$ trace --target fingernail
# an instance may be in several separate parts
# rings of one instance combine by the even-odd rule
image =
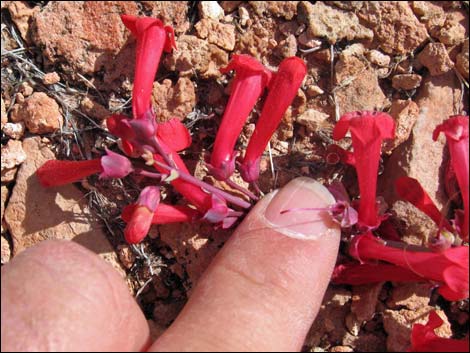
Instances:
[[[332,218],[326,210],[310,210],[308,208],[323,209],[335,203],[335,199],[325,186],[310,178],[302,177],[293,180],[281,189],[273,198],[267,207],[265,213],[265,219],[269,225],[280,233],[290,237],[302,239],[314,240],[333,232],[335,233],[339,232],[339,225],[334,222]],[[284,210],[289,212],[282,213]]]

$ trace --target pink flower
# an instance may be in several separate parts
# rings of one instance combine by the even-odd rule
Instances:
[[[433,133],[433,139],[436,140],[441,132],[445,133],[450,153],[452,166],[457,178],[458,183],[460,188],[464,205],[464,222],[461,231],[462,240],[468,240],[469,228],[469,143],[469,119],[465,116],[452,116],[441,124],[437,126]]]
[[[414,251],[406,249],[407,244],[403,244],[404,248],[395,248],[388,245],[368,233],[354,238],[350,245],[350,254],[362,262],[372,260],[380,260],[385,261],[412,272],[425,280],[435,281],[440,284],[439,293],[449,300],[458,300],[467,298],[469,294],[469,248],[465,246],[451,248],[439,253],[430,252]],[[382,280],[388,280],[385,276]]]
[[[295,57],[291,57],[282,61],[277,72],[272,79],[269,85],[269,92],[265,102],[254,132],[250,139],[246,153],[241,163],[240,169],[243,179],[248,182],[253,182],[257,180],[259,176],[259,164],[261,156],[265,149],[273,133],[274,133],[282,119],[283,115],[294,99],[306,74],[307,70],[305,63],[302,59]]]
[[[359,224],[370,229],[374,229],[380,225],[381,220],[378,216],[378,212],[376,204],[376,189],[378,168],[380,156],[382,140],[386,138],[390,139],[394,137],[395,129],[395,124],[393,118],[387,114],[382,112],[376,112],[364,111],[344,114],[336,125],[333,132],[333,138],[338,141],[344,137],[349,129],[351,133],[355,166],[358,178],[360,193],[359,216]]]
[[[126,176],[132,172],[133,168],[131,163],[129,159],[117,153],[111,151],[106,148],[106,155],[101,157],[101,165],[104,171],[100,174],[100,178],[122,178]]]
[[[36,174],[41,184],[45,187],[50,187],[63,185],[75,182],[93,174],[100,173],[100,178],[123,178],[133,171],[130,161],[125,157],[106,149],[106,155],[97,159],[81,161],[70,161],[50,160],[43,164],[36,172]]]
[[[162,22],[158,19],[146,17],[138,17],[130,15],[120,15],[125,26],[130,30],[137,40],[136,62],[135,69],[135,77],[132,98],[133,96],[133,114],[135,118],[140,119],[150,108],[150,100],[153,83],[163,50],[170,52],[172,48],[176,48],[173,29],[169,26],[164,26]]]
[[[431,218],[436,224],[436,225],[445,227],[448,231],[452,231],[452,228],[448,221],[444,218],[439,210],[432,200],[416,179],[405,176],[398,178],[395,182],[395,189],[398,195],[403,199],[409,202]]]
[[[160,191],[158,187],[154,186],[148,186],[143,189],[140,194],[131,217],[124,231],[125,240],[130,244],[135,244],[141,242],[145,237],[147,235],[153,220],[154,214],[160,202]]]
[[[231,70],[235,70],[236,74],[232,82],[231,94],[223,116],[222,121],[217,133],[211,157],[209,168],[211,174],[219,180],[225,180],[229,178],[235,169],[235,156],[234,147],[246,120],[258,99],[270,82],[272,73],[256,60],[248,55],[233,55],[232,59],[228,66],[220,71],[225,73]]]
[[[411,338],[411,348],[407,351],[414,352],[469,352],[469,342],[468,338],[460,340],[455,339],[443,338],[436,335],[435,330],[441,326],[444,322],[434,310],[429,315],[428,323],[424,325],[420,324],[414,324],[412,329]]]

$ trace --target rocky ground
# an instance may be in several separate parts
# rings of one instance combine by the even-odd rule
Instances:
[[[202,162],[204,153],[210,151],[229,93],[229,77],[218,72],[234,53],[249,53],[274,70],[283,58],[296,55],[308,63],[308,75],[271,142],[271,149],[262,162],[261,189],[266,192],[283,185],[296,176],[310,176],[324,182],[341,179],[352,196],[358,195],[354,169],[338,164],[325,164],[325,148],[331,141],[331,130],[342,113],[355,110],[381,110],[389,112],[397,123],[397,138],[385,145],[379,180],[379,195],[384,197],[398,223],[403,239],[411,244],[422,244],[435,229],[431,221],[412,206],[396,199],[390,185],[396,177],[405,174],[418,179],[440,208],[449,201],[442,184],[442,161],[448,159],[444,138],[433,144],[430,138],[434,127],[451,115],[468,112],[469,46],[468,1],[427,2],[423,1],[397,2],[337,1],[312,2],[290,1],[281,2],[227,1],[218,2],[109,1],[103,2],[3,1],[1,13],[2,58],[1,143],[1,264],[5,263],[22,250],[42,240],[54,238],[71,239],[95,251],[119,271],[140,303],[156,337],[174,320],[204,269],[230,235],[230,231],[215,230],[208,224],[180,224],[155,227],[141,246],[131,247],[125,243],[122,233],[124,224],[119,217],[122,207],[136,199],[140,187],[132,178],[109,182],[91,177],[79,184],[45,191],[33,174],[44,161],[54,158],[76,160],[95,158],[107,147],[116,149],[118,141],[107,132],[103,119],[115,112],[129,113],[133,74],[135,42],[120,21],[119,14],[126,13],[158,17],[175,29],[178,50],[164,55],[154,85],[152,102],[160,120],[178,116],[192,132],[193,144],[182,156],[197,176],[215,183],[206,173]],[[306,351],[402,351],[408,347],[412,323],[426,323],[429,310],[438,309],[446,324],[439,329],[440,336],[462,338],[468,330],[468,301],[449,303],[430,290],[428,285],[380,283],[366,286],[330,286],[319,315],[305,343]],[[253,129],[261,103],[253,112],[238,143],[242,151]],[[167,189],[166,200],[178,202],[179,196]]]

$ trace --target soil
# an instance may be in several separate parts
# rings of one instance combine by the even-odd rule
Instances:
[[[402,237],[407,243],[423,245],[435,229],[434,224],[413,207],[396,199],[390,186],[395,178],[405,174],[418,179],[439,207],[447,206],[449,199],[444,189],[442,167],[449,160],[444,138],[433,144],[430,138],[433,128],[451,115],[468,113],[468,55],[469,15],[468,1],[410,2],[325,1],[321,2],[289,1],[280,2],[228,1],[217,2],[109,1],[105,2],[3,1],[1,10],[2,36],[1,196],[2,206],[1,265],[24,249],[48,238],[71,239],[91,248],[120,271],[143,310],[156,338],[170,325],[180,311],[205,268],[230,236],[231,230],[217,230],[205,223],[154,226],[140,246],[128,246],[123,237],[124,222],[118,218],[123,207],[136,199],[142,184],[132,177],[111,181],[92,176],[80,183],[59,189],[60,197],[47,196],[34,178],[34,172],[44,160],[52,158],[75,160],[97,158],[107,148],[119,150],[119,142],[105,128],[105,118],[113,113],[131,114],[131,103],[135,42],[120,21],[119,14],[123,13],[158,17],[175,29],[177,50],[163,55],[154,85],[152,100],[160,121],[178,116],[189,129],[194,143],[181,155],[196,177],[217,184],[204,168],[204,156],[210,151],[230,93],[230,75],[221,75],[219,68],[226,66],[233,54],[250,54],[274,71],[284,58],[297,55],[307,62],[308,74],[262,159],[259,185],[262,193],[268,193],[298,176],[308,176],[325,183],[341,180],[353,199],[359,195],[354,169],[339,163],[326,163],[325,154],[335,123],[343,113],[355,110],[377,110],[389,112],[397,123],[396,139],[385,143],[379,173],[378,195],[384,198]],[[469,330],[469,301],[448,302],[426,284],[401,284],[386,282],[367,286],[330,285],[318,317],[304,344],[304,351],[402,351],[408,348],[412,323],[426,323],[428,313],[436,308],[446,323],[437,332],[444,337],[463,338]],[[250,116],[237,145],[238,150],[244,151],[263,103],[262,98]],[[181,197],[170,188],[162,191],[167,203],[181,203]],[[91,225],[85,227],[71,216],[71,208]],[[339,260],[348,255],[342,245]],[[350,148],[350,142],[347,138],[340,146]],[[93,231],[100,233],[94,237],[87,236]],[[237,174],[236,183],[243,183]]]

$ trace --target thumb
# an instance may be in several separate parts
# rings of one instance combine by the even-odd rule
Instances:
[[[257,204],[216,257],[195,288],[187,304],[173,324],[151,347],[151,351],[300,351],[306,335],[318,311],[335,263],[340,239],[340,230],[325,211],[297,210],[281,214],[283,210],[297,208],[321,208],[336,202],[325,187],[309,178],[299,178],[292,181],[282,189],[267,196]]]

